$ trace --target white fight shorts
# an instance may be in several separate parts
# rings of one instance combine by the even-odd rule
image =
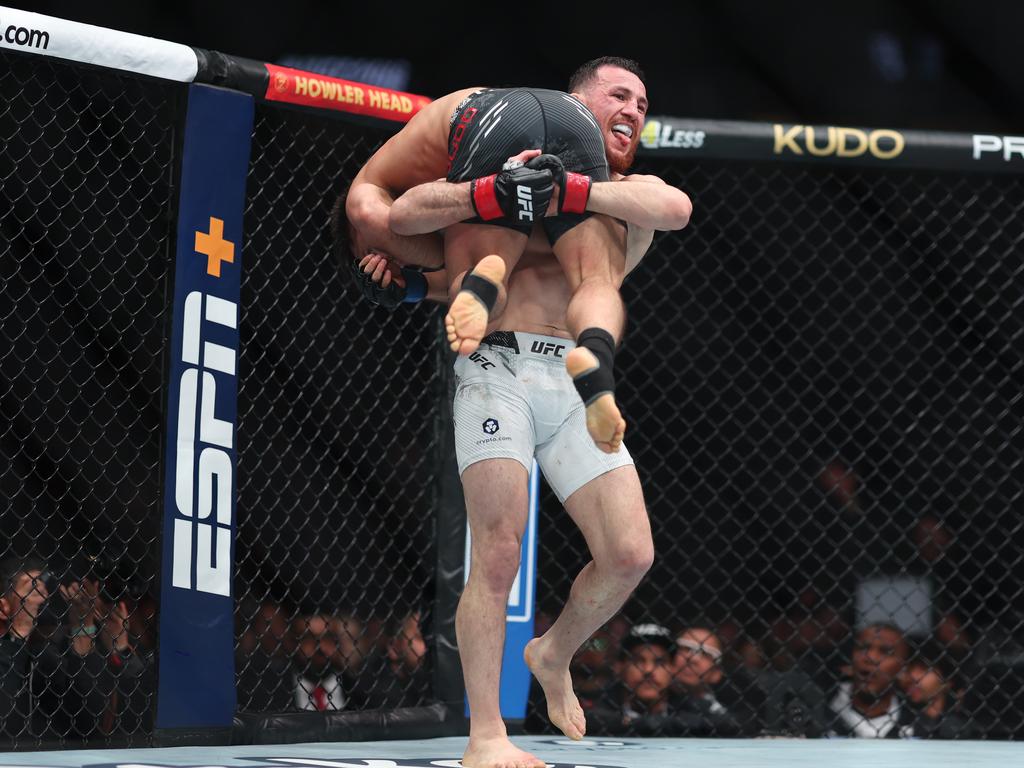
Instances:
[[[475,353],[459,357],[455,363],[456,385],[454,416],[457,459],[460,475],[472,464],[486,459],[505,458],[518,460],[529,472],[535,457],[547,481],[561,502],[591,480],[615,468],[634,464],[624,444],[615,454],[607,454],[598,449],[586,429],[584,406],[565,368],[565,355],[576,345],[568,339],[517,332],[495,332],[485,338]]]

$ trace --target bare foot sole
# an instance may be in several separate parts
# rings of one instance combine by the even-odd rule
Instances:
[[[524,651],[524,660],[541,685],[547,701],[549,720],[567,737],[573,740],[582,740],[586,731],[586,721],[584,713],[573,690],[571,677],[568,668],[548,668],[541,661],[542,655],[539,650],[540,638],[535,638],[528,643]]]
[[[446,333],[451,349],[462,355],[468,355],[475,351],[486,332],[489,315],[489,310],[475,294],[467,290],[461,290],[453,300],[445,319]],[[473,269],[471,273],[492,283],[496,286],[500,286],[505,276],[506,269],[504,261],[498,255],[487,255]]]
[[[461,761],[463,768],[546,768],[546,762],[514,746],[507,737],[486,740],[480,739],[475,741],[471,738]]]
[[[615,402],[614,394],[608,393],[592,401],[586,408],[586,423],[588,431],[598,448],[606,453],[615,453],[620,449],[624,435],[626,424]],[[569,352],[566,358],[566,367],[569,374],[574,379],[596,368],[599,364],[595,355],[584,347],[577,347]]]

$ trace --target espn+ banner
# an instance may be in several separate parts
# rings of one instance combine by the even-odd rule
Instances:
[[[167,415],[165,513],[160,624],[161,644],[157,728],[230,726],[235,712],[234,648],[232,579],[234,558],[237,386],[238,329],[242,241],[242,221],[254,110],[252,96],[203,85],[191,85],[189,91],[181,175]],[[192,684],[203,680],[203,695],[198,697]]]

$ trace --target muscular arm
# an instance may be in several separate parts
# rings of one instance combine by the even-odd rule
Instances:
[[[424,230],[424,234],[407,237],[394,233],[389,227],[388,220],[393,197],[387,190],[367,182],[354,182],[349,191],[346,207],[347,216],[355,233],[353,245],[357,258],[372,252],[385,252],[401,264],[414,265],[431,268],[443,265],[443,244],[441,238],[430,230]]]
[[[609,215],[645,229],[664,231],[681,229],[687,225],[692,209],[690,199],[684,192],[655,176],[631,175],[616,181],[594,182],[587,205],[587,211]]]
[[[409,188],[444,175],[447,169],[448,121],[456,106],[475,89],[465,89],[447,95],[430,104],[414,116],[405,127],[386,142],[361,169],[352,183],[346,204],[346,215],[354,231],[358,256],[379,249],[404,263],[428,267],[439,267],[443,262],[440,240],[435,237],[408,238],[391,231],[388,225],[389,209],[396,196]],[[422,230],[420,235],[434,230]]]
[[[691,211],[690,199],[683,191],[664,183],[659,177],[632,175],[613,182],[597,182],[592,187],[586,210],[621,219],[642,228],[654,230],[674,230],[683,228],[688,223]],[[407,236],[437,231],[472,217],[475,213],[470,201],[470,186],[469,182],[456,184],[441,180],[419,185],[409,190],[394,202],[390,215],[390,227],[395,233]]]
[[[450,183],[442,179],[412,188],[395,201],[390,210],[390,227],[395,233],[408,236],[437,231],[454,224],[473,217],[475,212],[470,200],[470,182]]]

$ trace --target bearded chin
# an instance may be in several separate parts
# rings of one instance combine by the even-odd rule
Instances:
[[[609,167],[612,173],[623,174],[632,166],[638,147],[638,143],[633,143],[625,154],[615,154],[609,156]]]

